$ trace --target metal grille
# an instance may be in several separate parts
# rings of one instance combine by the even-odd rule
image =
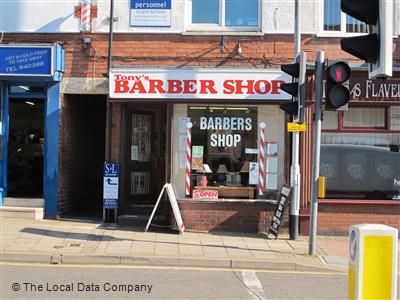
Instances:
[[[138,195],[149,194],[150,186],[150,173],[148,172],[131,172],[131,195]]]

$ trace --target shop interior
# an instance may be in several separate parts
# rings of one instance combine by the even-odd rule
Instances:
[[[8,180],[7,197],[30,198],[43,198],[43,176],[44,154],[44,99],[36,99],[26,98],[28,99],[11,98],[9,104],[9,116],[8,171]]]

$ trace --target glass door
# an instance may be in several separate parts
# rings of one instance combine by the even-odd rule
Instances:
[[[153,114],[150,112],[130,112],[129,115],[128,139],[127,172],[127,189],[128,198],[127,196],[128,205],[140,205],[151,204],[153,196],[152,183],[153,174],[152,161],[154,149],[153,148]]]

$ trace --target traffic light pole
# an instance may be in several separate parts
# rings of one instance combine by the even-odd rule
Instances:
[[[299,132],[292,132],[292,154],[291,177],[292,196],[291,199],[289,217],[289,236],[291,240],[297,240],[299,236],[299,218],[300,196],[300,167],[299,162],[300,136]],[[295,18],[294,39],[295,49],[294,58],[300,53],[301,49],[301,41],[300,18],[301,0],[295,0]]]
[[[324,51],[318,51],[317,54],[316,69],[315,92],[315,111],[314,132],[313,155],[313,182],[312,195],[311,208],[310,223],[309,246],[309,255],[316,256],[316,246],[317,224],[318,200],[318,183],[320,164],[320,155],[321,133],[321,115],[322,117],[321,109],[322,95],[323,85],[324,63]]]

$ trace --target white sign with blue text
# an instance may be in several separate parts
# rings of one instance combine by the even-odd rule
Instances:
[[[119,164],[106,162],[104,164],[103,187],[103,209],[118,209],[118,201],[119,179]]]
[[[130,25],[133,27],[171,27],[171,0],[131,0],[130,21]]]

